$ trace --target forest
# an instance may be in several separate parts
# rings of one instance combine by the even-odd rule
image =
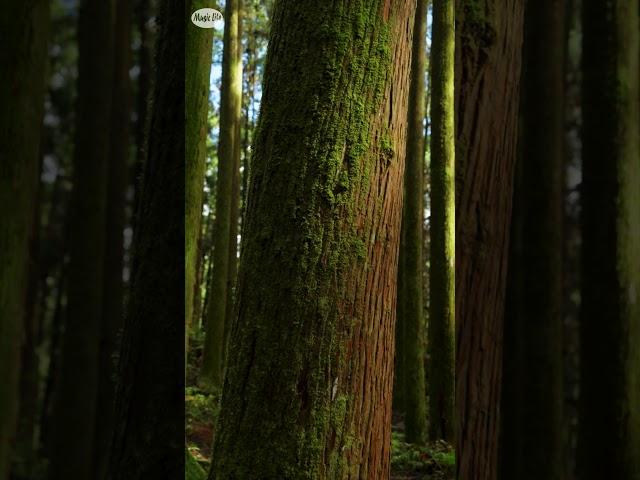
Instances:
[[[640,125],[640,1],[632,0],[342,0],[334,2],[283,0],[6,0],[0,22],[0,480],[337,480],[640,480]]]

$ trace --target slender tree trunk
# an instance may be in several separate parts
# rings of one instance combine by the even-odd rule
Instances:
[[[411,1],[379,1],[333,5],[318,2],[312,7],[297,1],[281,0],[275,4],[267,59],[262,107],[253,159],[238,285],[238,315],[232,330],[227,371],[209,478],[328,478],[381,479],[389,476],[397,260],[401,218],[410,56],[415,3]]]
[[[1,23],[3,35],[0,63],[4,66],[0,75],[0,164],[0,305],[0,480],[9,478],[10,448],[16,429],[19,388],[20,352],[25,314],[30,239],[36,207],[38,176],[39,135],[42,123],[46,74],[49,15],[48,2],[40,0],[29,3],[15,0],[4,5]]]
[[[392,406],[394,411],[405,414],[406,410],[405,394],[406,390],[406,362],[405,355],[406,351],[405,342],[405,317],[404,308],[406,295],[405,288],[406,236],[405,220],[406,214],[406,192],[407,174],[405,165],[404,179],[405,187],[405,191],[403,191],[403,211],[402,215],[397,274],[396,324],[395,325],[395,350],[394,373],[393,401]]]
[[[501,380],[503,317],[512,194],[513,169],[515,165],[520,68],[523,33],[522,25],[524,4],[523,0],[458,0],[456,4],[456,62],[455,66],[456,126],[456,254],[455,286],[456,336],[456,459],[457,479],[494,480],[497,474],[500,385]]]
[[[113,98],[111,104],[111,118],[110,159],[108,171],[106,236],[106,245],[104,269],[104,302],[101,337],[99,373],[100,377],[98,389],[96,425],[94,479],[101,480],[106,478],[109,460],[109,450],[111,443],[114,425],[114,414],[116,365],[114,359],[118,351],[118,338],[123,324],[124,308],[123,268],[124,262],[124,241],[126,194],[129,160],[129,147],[131,104],[131,84],[129,74],[131,62],[131,24],[132,12],[129,0],[116,0],[114,29],[113,80]]]
[[[239,141],[237,127],[241,117],[241,102],[242,76],[236,75],[239,70],[238,63],[239,0],[228,0],[225,5],[224,19],[225,17],[220,117],[220,140],[218,148],[218,174],[216,204],[216,217],[214,233],[212,292],[207,322],[204,354],[200,381],[203,386],[220,388],[222,384],[224,363],[225,337],[225,327],[229,273],[229,245],[231,226],[231,205],[236,148]]]
[[[201,233],[201,224],[206,157],[206,142],[208,131],[209,84],[212,58],[213,34],[211,30],[199,28],[192,24],[189,17],[186,17],[186,59],[185,63],[186,73],[185,107],[186,111],[185,134],[186,179],[185,184],[186,193],[185,250],[185,355],[187,351],[189,332],[192,322],[197,268],[199,252],[198,243]],[[201,0],[190,0],[190,13],[206,6],[205,2]]]
[[[403,312],[404,348],[404,379],[405,431],[407,441],[411,443],[423,443],[427,436],[427,412],[424,363],[425,359],[424,343],[425,327],[423,312],[423,216],[424,190],[423,186],[424,148],[423,132],[424,110],[424,82],[426,50],[426,0],[418,0],[415,17],[412,48],[411,74],[408,110],[408,127],[406,151],[404,213],[404,231],[405,237],[403,274],[404,299]]]
[[[74,179],[70,218],[70,253],[67,318],[62,340],[61,361],[56,398],[54,402],[50,475],[52,480],[75,478],[79,479],[92,478],[94,474],[95,434],[99,376],[99,352],[104,303],[104,265],[106,246],[107,179],[109,158],[112,72],[111,63],[112,41],[112,3],[99,0],[86,0],[81,3],[78,27],[79,52],[76,138],[74,157]]]
[[[433,41],[431,57],[431,71],[432,93],[431,114],[432,130],[430,160],[431,188],[430,288],[429,344],[431,367],[429,378],[430,414],[430,428],[429,435],[431,440],[444,439],[451,442],[455,439],[454,414],[455,348],[455,183],[454,82],[454,52],[455,18],[454,3],[448,0],[434,0],[433,17]]]
[[[132,227],[135,235],[137,220],[137,216],[142,187],[142,174],[147,153],[146,148],[150,109],[152,100],[149,94],[151,89],[152,51],[152,40],[147,23],[150,17],[155,11],[155,3],[150,0],[137,0],[135,10],[135,21],[139,34],[140,42],[138,54],[138,62],[140,70],[137,85],[137,117],[135,134],[136,148],[136,156],[133,168],[134,193]]]
[[[638,0],[612,0],[603,2],[583,1],[583,130],[582,239],[581,376],[578,451],[578,473],[581,480],[600,478],[640,479],[640,329],[640,201],[639,68]]]
[[[241,143],[242,107],[242,80],[243,76],[242,61],[242,34],[243,0],[238,0],[238,37],[236,43],[236,51],[235,80],[240,86],[240,102],[237,106],[235,124],[236,129],[233,156],[233,165],[230,206],[229,250],[227,296],[225,314],[223,356],[226,359],[228,338],[231,326],[233,320],[238,266],[238,238],[240,214],[240,176],[241,154],[242,147]]]
[[[503,442],[511,450],[506,460],[512,468],[503,470],[504,479],[563,479],[562,400],[563,365],[562,348],[562,243],[561,233],[563,198],[564,119],[563,109],[564,87],[564,0],[545,0],[526,4],[520,135],[520,174],[515,184],[517,195],[514,205],[512,235],[513,253],[509,267],[509,293],[514,297],[508,300],[513,306],[506,316],[505,340],[513,343],[504,349],[504,386],[513,397],[502,396],[507,403],[503,408],[510,414],[504,420],[506,428]],[[518,428],[510,428],[506,421],[513,422]]]
[[[20,367],[18,420],[14,444],[15,451],[13,473],[21,474],[28,477],[33,475],[34,465],[36,461],[36,453],[35,434],[38,420],[39,380],[39,358],[37,348],[38,344],[39,326],[38,321],[40,305],[38,301],[40,272],[39,255],[40,239],[42,195],[42,189],[39,181],[36,186],[35,199],[35,209],[29,239],[29,258],[27,283],[25,299],[23,336],[20,355],[21,359]],[[39,161],[38,174],[36,178],[40,178],[43,166],[42,141],[39,150]],[[17,473],[16,463],[19,464]]]
[[[185,35],[185,6],[178,2],[163,0],[160,4],[158,17],[160,28],[158,36],[155,77],[148,143],[140,202],[140,214],[133,248],[134,268],[121,349],[116,404],[116,426],[111,458],[110,479],[115,480],[174,479],[184,477],[184,425],[182,413],[184,409],[184,318],[184,289],[176,287],[184,281],[184,259],[178,253],[184,248],[185,190],[184,183],[175,179],[185,179],[184,96],[175,93],[185,91],[184,43],[179,40]]]

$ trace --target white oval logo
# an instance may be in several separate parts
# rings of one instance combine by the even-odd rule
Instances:
[[[221,24],[223,19],[223,15],[218,11],[212,8],[202,8],[192,13],[191,18],[192,23],[197,26],[201,28],[218,28]]]

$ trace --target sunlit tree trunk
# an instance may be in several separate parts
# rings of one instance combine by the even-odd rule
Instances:
[[[381,479],[389,477],[397,258],[400,229],[411,41],[415,3],[378,1],[333,5],[317,2],[313,6],[292,0],[275,2],[258,131],[253,158],[238,284],[238,314],[233,326],[210,478],[327,478]]]
[[[427,436],[427,412],[424,363],[425,359],[424,342],[425,332],[423,294],[423,272],[424,268],[423,253],[424,190],[423,186],[424,152],[423,124],[424,120],[425,61],[426,57],[426,0],[417,0],[412,48],[411,74],[408,110],[408,127],[406,153],[405,184],[403,227],[404,238],[403,279],[403,343],[404,390],[405,430],[407,441],[413,443],[423,443]]]
[[[212,57],[213,34],[211,30],[198,28],[187,18],[186,28],[185,65],[186,70],[185,99],[186,120],[185,125],[185,160],[186,164],[185,177],[186,202],[185,241],[185,354],[194,311],[194,298],[199,251],[199,241],[201,229],[202,208],[206,158],[206,142],[208,131],[209,86]],[[189,13],[205,7],[205,2],[201,0],[191,0]]]
[[[431,217],[430,230],[430,295],[429,338],[429,357],[431,364],[429,375],[430,420],[429,436],[431,440],[443,439],[452,442],[455,437],[454,413],[455,351],[454,337],[455,333],[455,187],[454,182],[455,160],[454,105],[454,45],[455,19],[454,4],[449,0],[434,0],[433,13],[433,42],[431,52],[431,101],[430,200]]]
[[[216,216],[213,236],[214,240],[213,251],[213,268],[202,369],[199,380],[202,385],[208,388],[222,386],[224,363],[226,310],[233,307],[227,305],[229,277],[229,248],[231,225],[231,209],[236,149],[236,145],[239,141],[238,127],[241,117],[241,102],[242,80],[241,69],[238,65],[239,31],[239,12],[240,0],[228,0],[225,5],[224,16],[225,20],[220,111],[220,137],[218,149],[218,169],[216,203]]]

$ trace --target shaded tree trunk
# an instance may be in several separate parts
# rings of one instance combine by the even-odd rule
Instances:
[[[46,74],[49,17],[48,2],[40,0],[28,3],[20,1],[9,2],[5,5],[1,23],[4,44],[0,54],[0,63],[5,66],[0,74],[0,104],[2,108],[0,121],[0,226],[0,479],[5,480],[9,476],[10,451],[16,428],[19,390],[20,350],[23,334],[29,263],[29,249],[37,197],[40,133],[42,123]]]
[[[397,261],[401,214],[411,40],[415,3],[408,1],[332,5],[317,3],[312,7],[290,0],[276,1],[266,67],[263,98],[251,174],[238,284],[238,315],[232,329],[227,371],[209,478],[346,478],[371,479],[388,478],[389,473]]]
[[[109,159],[112,71],[112,6],[110,2],[95,0],[86,0],[81,3],[78,24],[79,59],[73,194],[70,209],[70,249],[67,316],[62,341],[60,367],[52,417],[52,448],[50,474],[52,480],[75,478],[92,478],[94,474],[95,432],[99,377],[99,352],[104,303],[104,266],[106,246],[107,182]]]
[[[182,478],[184,474],[184,321],[184,259],[178,253],[184,248],[185,190],[184,183],[175,179],[185,179],[184,96],[175,93],[185,91],[184,43],[180,41],[185,32],[185,6],[177,2],[165,0],[160,3],[158,20],[160,27],[156,52],[156,66],[148,144],[140,202],[138,229],[133,244],[134,268],[121,349],[116,402],[116,426],[111,458],[110,479],[115,480],[139,480],[153,478]]]
[[[96,425],[94,479],[101,480],[106,478],[109,460],[109,454],[113,431],[116,373],[115,359],[118,352],[119,336],[123,325],[124,307],[124,288],[123,281],[126,190],[128,184],[130,123],[132,98],[129,71],[131,64],[131,24],[132,12],[129,0],[116,0],[115,8],[113,70],[113,98],[111,104],[111,129],[107,193],[106,246],[104,268],[104,304],[102,322],[99,368],[100,378],[98,388]]]
[[[583,1],[583,116],[582,253],[581,360],[578,453],[578,475],[585,480],[607,477],[634,480],[640,479],[640,285],[640,173],[639,65],[638,0],[601,2]]]
[[[512,194],[513,169],[515,163],[519,84],[523,31],[522,27],[524,2],[520,0],[497,1],[493,0],[458,0],[456,4],[456,53],[455,76],[456,116],[456,265],[455,273],[456,351],[456,461],[457,478],[480,480],[496,478],[499,423],[499,410],[502,352],[503,317]]]
[[[406,234],[405,229],[406,203],[403,199],[403,210],[401,225],[397,274],[396,318],[395,331],[395,349],[393,399],[392,406],[394,411],[403,414],[406,412],[405,401],[405,391],[406,365],[405,354],[406,350],[405,343],[405,316],[404,312],[405,296],[405,277],[404,272],[405,268],[406,248]],[[406,169],[405,167],[404,178],[405,188],[406,186]],[[403,192],[403,198],[407,193]]]
[[[405,432],[407,441],[411,443],[423,443],[427,436],[427,412],[424,363],[425,359],[424,343],[425,329],[423,310],[423,223],[424,191],[423,182],[424,152],[423,126],[424,116],[424,83],[426,48],[426,0],[418,0],[416,10],[413,34],[411,72],[408,111],[408,127],[406,151],[405,186],[403,228],[405,237],[403,267],[403,327],[404,339],[403,343],[404,377]]]
[[[238,66],[239,0],[228,0],[225,5],[224,17],[225,21],[220,115],[220,139],[218,149],[218,168],[213,255],[213,266],[210,302],[207,321],[202,370],[200,376],[200,383],[207,388],[222,386],[224,362],[225,340],[225,325],[228,295],[229,271],[229,245],[231,226],[231,206],[236,148],[238,141],[238,126],[241,116],[242,75],[238,77],[237,72],[242,70]]]
[[[455,349],[454,338],[455,332],[455,184],[454,81],[454,50],[455,18],[454,3],[448,0],[434,0],[433,15],[433,41],[431,53],[431,79],[432,93],[431,114],[432,130],[430,160],[431,198],[430,251],[430,299],[429,346],[431,367],[429,376],[430,422],[429,436],[431,440],[443,439],[452,442],[455,437],[454,415]]]
[[[563,476],[562,390],[563,374],[562,339],[562,229],[564,134],[563,108],[564,94],[564,16],[565,2],[560,0],[528,2],[525,15],[525,33],[520,116],[521,120],[518,171],[515,187],[509,278],[510,309],[505,318],[504,370],[503,441],[505,448],[503,478],[560,480]]]

